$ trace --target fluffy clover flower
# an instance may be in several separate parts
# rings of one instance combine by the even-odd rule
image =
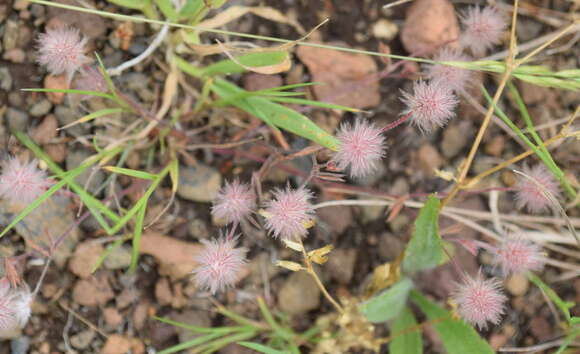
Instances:
[[[312,196],[311,192],[306,188],[292,189],[288,186],[286,190],[278,189],[273,192],[275,199],[268,202],[264,215],[266,219],[265,226],[268,231],[272,233],[275,238],[280,237],[284,239],[293,239],[306,236],[307,232],[307,227],[314,214],[314,210],[309,201]]]
[[[377,164],[385,154],[385,139],[380,128],[365,120],[359,119],[352,125],[346,123],[342,124],[337,134],[337,138],[340,143],[339,148],[333,158],[339,169],[343,170],[350,167],[350,173],[351,177],[356,178],[367,176],[377,168]]]
[[[433,81],[429,82],[423,81],[414,82],[414,94],[412,95],[402,90],[402,100],[407,107],[403,112],[404,115],[410,114],[411,124],[416,126],[424,133],[428,133],[438,127],[442,127],[455,115],[454,110],[458,102],[458,100],[449,86],[440,81]]]
[[[455,91],[459,91],[465,87],[470,77],[471,73],[469,70],[447,65],[439,64],[436,64],[428,66],[428,77],[435,81],[440,81],[442,86],[446,86]],[[435,55],[434,60],[440,62],[466,62],[470,61],[470,57],[456,50],[450,49],[449,47],[445,47]]]
[[[5,162],[2,173],[0,176],[0,197],[8,200],[11,202],[19,202],[27,204],[33,201],[42,194],[43,194],[49,184],[47,180],[45,172],[36,167],[37,162],[33,161],[26,163],[22,163],[15,157]]]
[[[230,183],[227,182],[218,193],[211,211],[214,216],[229,223],[238,223],[249,216],[256,207],[255,196],[250,185],[235,180]]]
[[[458,306],[458,312],[464,320],[481,329],[485,329],[488,321],[494,324],[499,323],[504,312],[505,302],[507,298],[500,289],[500,282],[495,279],[484,279],[480,271],[475,279],[465,274],[463,281],[453,295],[453,300]]]
[[[232,286],[240,280],[241,272],[246,262],[246,258],[247,248],[235,248],[237,238],[228,238],[222,237],[210,241],[204,240],[201,241],[205,247],[194,259],[198,263],[198,267],[193,271],[195,281],[199,287],[207,289],[213,294]]]
[[[3,333],[9,333],[22,328],[26,325],[31,313],[32,296],[28,287],[26,286],[15,289],[11,288],[9,280],[3,277],[0,281],[0,338]]]
[[[523,170],[524,176],[519,176],[516,186],[516,194],[515,198],[517,207],[521,209],[525,208],[532,213],[538,213],[546,211],[551,207],[553,203],[548,194],[552,196],[557,200],[560,196],[559,184],[543,164],[539,164],[532,168],[524,166]]]
[[[496,7],[470,7],[460,18],[464,28],[464,31],[461,35],[459,40],[461,45],[465,48],[470,48],[475,56],[483,56],[487,50],[500,43],[502,34],[507,29],[507,23],[506,18],[502,15]]]
[[[504,275],[523,273],[528,271],[539,270],[544,266],[544,257],[541,251],[541,247],[535,243],[525,239],[520,235],[510,235],[504,239],[495,254],[495,263],[501,266]]]
[[[45,66],[50,73],[54,75],[58,75],[62,73],[66,73],[69,81],[75,72],[84,64],[88,63],[89,59],[84,53],[84,48],[88,39],[81,37],[79,30],[75,28],[63,27],[64,28],[47,29],[47,32],[40,35],[38,39],[38,63]]]

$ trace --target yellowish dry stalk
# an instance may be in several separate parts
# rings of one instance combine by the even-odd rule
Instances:
[[[312,276],[316,283],[319,288],[323,294],[332,304],[337,310],[340,314],[344,314],[344,309],[328,292],[315,271],[309,258],[303,243],[301,239],[299,239],[300,244],[302,249],[303,256],[306,267],[306,271]]]

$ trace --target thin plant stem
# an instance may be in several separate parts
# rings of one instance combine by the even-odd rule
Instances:
[[[519,4],[519,0],[516,0],[514,4],[514,10],[512,18],[510,41],[510,49],[508,57],[506,59],[505,71],[493,99],[493,103],[489,105],[486,115],[468,155],[462,166],[461,170],[456,183],[451,191],[441,203],[441,209],[448,205],[449,203],[456,195],[463,186],[466,177],[474,160],[476,154],[486,132],[494,112],[494,108],[501,97],[513,70],[517,67],[517,63],[515,63],[516,47],[516,37],[517,9]]]
[[[345,313],[342,307],[328,292],[313,268],[312,264],[304,247],[304,245],[301,239],[299,241],[301,246],[304,259],[304,262],[306,266],[306,271],[312,276],[320,290],[321,290],[323,294],[332,304],[337,310],[341,314]]]

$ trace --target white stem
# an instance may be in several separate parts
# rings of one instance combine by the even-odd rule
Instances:
[[[114,68],[108,69],[107,71],[110,76],[115,76],[121,74],[125,70],[138,64],[144,60],[148,57],[157,49],[164,39],[168,33],[169,27],[168,25],[163,25],[160,31],[156,37],[145,51],[138,56],[126,62],[125,62]]]

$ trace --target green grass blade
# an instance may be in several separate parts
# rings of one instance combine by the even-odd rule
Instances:
[[[576,196],[576,192],[565,177],[564,173],[554,161],[549,151],[545,146],[543,141],[536,131],[535,127],[524,102],[516,87],[510,80],[508,83],[508,87],[514,99],[527,126],[527,128],[539,148],[544,154],[546,158],[544,162],[546,166],[560,182],[568,194],[573,198]]]
[[[81,123],[85,123],[94,119],[113,114],[120,113],[124,111],[124,109],[120,108],[105,108],[89,114],[84,116],[79,119],[64,126],[58,129],[60,130],[64,130]]]
[[[259,67],[276,65],[281,63],[288,58],[288,52],[284,51],[269,51],[265,52],[255,52],[242,55],[236,58],[238,62],[248,67]],[[217,62],[202,69],[201,68],[202,75],[207,76],[242,73],[248,70],[232,60],[228,59]]]
[[[237,343],[237,344],[242,346],[253,350],[260,353],[267,354],[285,354],[288,352],[281,351],[258,343],[243,341],[241,341]]]
[[[570,309],[576,305],[573,302],[565,301],[560,298],[553,289],[552,289],[538,277],[532,273],[528,273],[528,279],[544,292],[549,299],[558,307],[565,317],[568,323],[572,325],[572,321],[570,313]]]
[[[21,91],[32,92],[46,92],[63,93],[74,94],[89,95],[94,96],[101,97],[113,100],[114,98],[113,96],[107,93],[96,91],[79,90],[73,89],[58,89],[36,88],[25,88]]]
[[[233,105],[245,111],[258,117],[268,124],[275,126],[305,138],[333,150],[337,150],[338,146],[338,142],[336,138],[318,126],[305,116],[289,108],[261,97],[249,97],[232,102]],[[211,89],[221,97],[226,99],[246,91],[222,79],[217,78]]]
[[[519,136],[542,161],[553,175],[561,182],[563,186],[566,190],[571,196],[575,196],[576,194],[575,190],[570,186],[564,176],[559,175],[557,170],[553,168],[550,162],[551,161],[551,157],[545,153],[530,140],[509,118],[497,105],[493,105],[493,100],[490,95],[484,87],[482,87],[483,92],[485,97],[489,104],[494,106],[495,112],[500,119],[509,126],[511,130]]]
[[[132,244],[132,255],[130,264],[129,269],[129,273],[134,273],[137,268],[140,251],[141,238],[143,230],[144,219],[146,214],[147,206],[147,200],[140,209],[137,215],[135,224],[134,228],[134,232]]]
[[[125,168],[118,167],[114,166],[107,166],[103,168],[105,170],[116,174],[120,174],[137,178],[142,179],[150,180],[154,180],[157,176],[157,175],[142,171]]]
[[[182,343],[176,345],[166,349],[159,351],[158,354],[169,354],[179,352],[195,346],[198,346],[206,343],[212,340],[225,336],[225,334],[221,333],[213,333],[204,335]]]
[[[223,327],[211,328],[201,327],[190,325],[176,321],[166,318],[161,317],[153,316],[154,319],[167,324],[177,327],[192,331],[192,332],[204,334],[216,333],[225,334],[231,333],[237,331],[245,331],[253,328],[249,326],[237,326]]]
[[[119,216],[90,194],[88,193],[72,179],[68,183],[69,187],[76,193],[93,214],[97,220],[106,231],[111,229],[100,215],[100,213],[106,216],[114,222],[120,220]],[[66,175],[66,172],[60,168],[57,164],[52,161],[50,157],[25,134],[21,132],[15,132],[14,135],[21,143],[34,153],[36,157],[44,161],[52,172],[58,177]],[[82,166],[86,165],[86,169],[96,161],[107,156],[113,156],[121,152],[123,150],[122,146],[109,151],[102,151],[91,158],[89,162],[85,162]]]
[[[268,97],[271,101],[296,104],[306,105],[319,107],[331,109],[336,109],[351,112],[361,112],[361,110],[354,108],[349,107],[336,104],[305,99],[298,98],[284,97]]]

